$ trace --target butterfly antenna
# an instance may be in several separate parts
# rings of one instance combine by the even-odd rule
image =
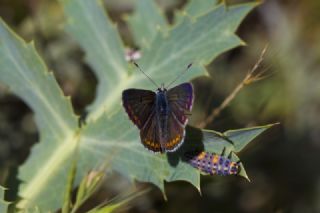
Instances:
[[[166,86],[166,88],[168,88],[176,81],[187,71],[191,68],[192,64],[191,62],[190,64],[188,64],[187,68],[181,72],[181,74],[176,77],[173,81]]]
[[[159,87],[155,81],[151,79],[151,77],[146,74],[135,61],[132,61],[132,63],[146,76],[158,89]]]

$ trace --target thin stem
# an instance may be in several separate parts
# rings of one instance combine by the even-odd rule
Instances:
[[[203,128],[216,119],[220,114],[230,103],[238,94],[244,87],[254,82],[261,80],[265,78],[266,77],[262,75],[268,70],[265,70],[259,73],[255,73],[256,71],[260,66],[264,58],[268,45],[266,45],[264,49],[262,51],[258,60],[252,68],[246,75],[244,78],[235,88],[224,100],[218,107],[213,109],[208,117],[203,121],[198,124],[197,127],[202,128]]]

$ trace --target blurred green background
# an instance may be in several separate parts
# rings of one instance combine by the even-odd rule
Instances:
[[[237,33],[248,44],[221,55],[207,67],[212,78],[203,77],[194,80],[196,92],[196,103],[190,124],[196,124],[201,121],[230,94],[256,62],[264,46],[268,44],[269,48],[260,70],[266,70],[266,78],[244,88],[223,112],[206,128],[220,131],[277,122],[281,123],[265,133],[248,146],[239,156],[246,167],[251,183],[239,177],[202,177],[202,196],[189,184],[182,182],[167,183],[166,188],[168,201],[164,201],[161,193],[156,187],[146,184],[152,190],[143,196],[134,200],[124,212],[262,212],[320,212],[320,169],[316,163],[320,163],[320,15],[320,0],[266,0],[250,14],[241,25]],[[57,79],[65,94],[71,96],[76,113],[80,115],[85,112],[85,107],[93,100],[97,81],[90,69],[83,61],[84,54],[70,36],[63,31],[64,18],[61,9],[56,1],[44,0],[0,0],[0,16],[20,35],[27,40],[34,40],[38,50]],[[32,146],[38,139],[37,128],[34,123],[32,111],[4,86],[0,84],[0,184],[12,188],[18,183],[14,178],[17,169],[26,159]],[[111,0],[105,2],[106,8],[112,19],[117,22],[122,37],[128,47],[136,47],[123,17],[134,9],[134,0]],[[127,187],[126,181],[114,175],[108,179],[103,187],[88,205],[92,205],[97,202],[120,192]],[[183,8],[186,0],[158,0],[158,4],[166,13],[168,20],[172,21],[174,12]],[[229,1],[230,5],[241,1]],[[15,197],[12,192],[9,198]]]

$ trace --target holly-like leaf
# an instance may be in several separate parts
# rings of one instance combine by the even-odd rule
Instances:
[[[176,23],[178,23],[182,20],[185,15],[192,17],[196,17],[204,14],[210,12],[210,9],[211,11],[213,7],[215,7],[218,2],[217,0],[200,0],[198,1],[190,0],[182,10],[177,12],[176,17]]]
[[[103,112],[105,107],[110,99],[114,99],[114,95],[111,91],[123,82],[127,81],[127,75],[128,65],[125,59],[125,53],[124,46],[116,29],[116,25],[113,24],[103,9],[102,1],[94,0],[60,0],[65,12],[67,20],[67,24],[66,29],[78,42],[86,53],[86,62],[94,69],[99,84],[98,85],[96,97],[94,103],[88,108],[92,111],[99,111]]]
[[[137,3],[136,8],[133,15],[127,18],[128,23],[134,39],[140,47],[148,48],[156,36],[157,33],[163,32],[167,30],[167,25],[166,20],[161,10],[157,6],[154,1],[146,0],[138,0]]]
[[[164,188],[163,181],[185,180],[199,188],[200,180],[199,173],[195,170],[190,169],[189,165],[171,157],[169,162],[166,155],[155,155],[146,151],[142,146],[140,142],[138,130],[130,123],[125,112],[121,107],[120,99],[122,90],[127,88],[134,87],[148,89],[154,89],[154,86],[140,73],[136,71],[130,71],[128,76],[127,81],[122,81],[112,91],[113,99],[106,98],[103,105],[91,112],[91,117],[95,117],[94,121],[89,122],[83,133],[80,144],[82,152],[81,155],[84,167],[89,168],[104,160],[104,156],[112,156],[112,161],[111,166],[116,170],[127,176],[143,181],[147,181],[153,183],[163,190]],[[241,44],[241,40],[233,34],[244,16],[253,8],[255,4],[244,4],[228,8],[226,11],[224,6],[216,7],[210,12],[193,20],[186,17],[183,22],[167,32],[167,35],[158,34],[150,46],[150,48],[142,49],[142,58],[139,62],[140,66],[158,83],[165,82],[169,82],[174,78],[192,61],[196,61],[198,66],[184,75],[181,81],[188,81],[196,76],[206,73],[203,66],[207,64],[216,56],[229,49]]]
[[[80,154],[77,169],[78,173],[75,183],[91,169],[106,161],[110,161],[110,167],[129,177],[153,183],[164,191],[164,181],[186,180],[199,188],[200,182],[199,172],[188,165],[183,159],[183,146],[178,152],[165,155],[156,155],[145,150],[140,143],[138,130],[130,122],[121,106],[121,94],[124,89],[131,87],[154,89],[153,85],[140,73],[134,70],[125,61],[124,48],[116,29],[105,13],[99,1],[75,0],[60,0],[65,11],[68,22],[67,29],[74,36],[86,53],[87,61],[97,76],[99,82],[96,99],[89,109],[89,119],[85,127],[78,129],[77,120],[72,111],[69,100],[64,97],[55,80],[38,55],[33,45],[26,43],[18,37],[1,21],[0,28],[0,81],[9,86],[11,90],[21,98],[33,109],[40,134],[40,143],[35,146],[26,164],[22,166],[19,172],[19,177],[23,182],[18,193],[23,199],[17,205],[21,208],[32,208],[36,206],[43,211],[51,211],[61,207],[69,169],[77,146]],[[149,48],[142,48],[142,58],[139,62],[140,66],[158,83],[168,83],[174,78],[191,62],[195,62],[195,66],[184,75],[181,81],[188,81],[195,77],[206,73],[204,66],[210,62],[218,55],[243,43],[234,33],[237,27],[248,12],[253,8],[255,4],[244,4],[231,7],[225,10],[223,6],[216,7],[207,13],[192,20],[185,16],[181,23],[168,30],[165,35],[158,33],[151,42]],[[206,140],[199,138],[192,140],[188,139],[189,135],[193,135],[195,131],[188,131],[185,145],[201,142],[205,144]],[[243,144],[249,143],[249,139],[240,138]]]
[[[188,127],[184,144],[176,152],[163,155],[155,155],[154,153],[147,151],[139,141],[139,131],[134,127],[130,127],[131,123],[123,112],[119,112],[107,119],[108,125],[102,120],[91,126],[87,126],[84,132],[85,136],[81,142],[82,157],[81,161],[88,168],[92,167],[91,162],[98,164],[108,159],[113,168],[126,176],[142,181],[152,182],[164,191],[164,180],[169,181],[183,180],[189,182],[200,190],[200,178],[199,171],[195,170],[186,162],[184,157],[185,153],[195,150],[203,150],[220,154],[225,146],[227,153],[241,151],[247,144],[264,131],[271,127],[272,125],[261,126],[237,130],[231,130],[221,133],[209,130],[204,130]],[[240,176],[248,178],[242,164]],[[238,162],[239,158],[233,153],[232,159]],[[121,127],[127,128],[126,130]]]
[[[195,63],[194,68],[184,75],[181,81],[188,81],[197,76],[205,74],[206,72],[203,66],[208,64],[217,56],[221,53],[244,43],[234,34],[237,27],[245,16],[255,5],[251,3],[231,7],[225,10],[224,6],[217,7],[210,12],[192,21],[186,16],[182,23],[176,26],[165,35],[158,33],[151,43],[149,48],[141,48],[142,58],[139,63],[143,70],[149,74],[158,84],[165,83],[174,78],[191,62]],[[99,83],[95,102],[90,106],[89,120],[95,121],[105,113],[111,113],[120,106],[120,96],[122,91],[127,88],[137,86],[147,89],[155,89],[153,85],[148,82],[144,76],[131,66],[129,69],[125,61],[124,49],[119,40],[119,36],[112,24],[100,6],[97,0],[90,1],[82,0],[60,0],[68,20],[67,30],[73,35],[84,49],[87,55],[89,63],[98,77]],[[104,38],[104,44],[100,39]]]
[[[225,147],[225,153],[228,154],[233,151],[232,159],[237,162],[240,158],[235,154],[241,151],[246,145],[263,132],[276,124],[270,124],[263,126],[259,126],[248,128],[233,130],[229,130],[223,133],[216,132],[211,130],[203,130],[204,142],[204,150],[215,153],[220,154]],[[245,170],[241,162],[241,171],[239,175],[244,177],[249,180]]]
[[[40,205],[50,206],[51,200],[54,196],[50,196],[44,191],[50,189],[54,190],[60,187],[63,189],[63,184],[66,180],[62,171],[62,165],[68,165],[67,159],[71,156],[77,141],[76,139],[77,119],[72,110],[69,98],[64,97],[52,73],[49,72],[43,61],[37,53],[32,42],[26,43],[18,37],[8,28],[4,22],[0,19],[0,82],[8,86],[10,90],[26,102],[32,109],[35,113],[35,118],[40,134],[40,143],[35,146],[28,160],[19,170],[19,177],[24,183],[20,186],[19,195],[28,200],[29,205],[36,203]],[[59,180],[60,185],[50,185],[52,179]],[[29,206],[23,201],[19,205],[23,207]]]

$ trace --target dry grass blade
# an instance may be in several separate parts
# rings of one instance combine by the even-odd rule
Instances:
[[[245,86],[263,79],[268,76],[264,75],[268,70],[269,69],[264,69],[264,70],[258,73],[256,72],[260,66],[264,58],[266,52],[268,48],[267,44],[262,51],[258,60],[253,67],[249,71],[246,75],[245,77],[237,86],[225,99],[218,107],[213,109],[208,117],[203,121],[198,124],[197,127],[202,128],[203,128],[213,121],[217,117],[218,117],[222,110],[225,109],[236,96]]]

